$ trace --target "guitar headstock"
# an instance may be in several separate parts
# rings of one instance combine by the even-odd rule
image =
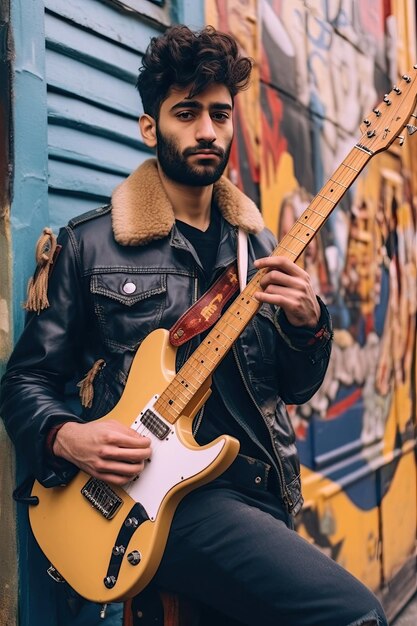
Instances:
[[[412,70],[408,74],[404,74],[398,85],[394,87],[389,93],[385,95],[383,100],[361,124],[360,129],[363,134],[358,144],[367,151],[373,154],[381,151],[387,149],[390,145],[399,135],[406,125],[410,134],[414,133],[417,127],[408,123],[415,110],[417,103],[417,65],[414,65]],[[404,140],[404,137],[399,137],[401,145]]]

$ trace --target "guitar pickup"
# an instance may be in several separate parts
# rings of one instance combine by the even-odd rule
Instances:
[[[161,440],[165,438],[170,431],[170,427],[159,417],[154,412],[149,409],[148,408],[140,419],[140,420],[145,427],[156,437]]]

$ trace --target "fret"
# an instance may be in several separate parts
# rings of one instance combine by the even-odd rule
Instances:
[[[345,161],[340,165],[334,173],[331,180],[334,182],[336,181],[341,184],[344,189],[343,193],[344,193],[356,176],[359,170],[351,166]]]
[[[304,212],[298,219],[296,223],[303,224],[308,227],[314,228],[315,231],[318,231],[328,216],[329,212],[324,210],[326,205],[326,208],[329,204],[334,205],[328,201],[321,198],[315,198],[309,206]]]
[[[235,335],[230,333],[230,327],[226,326],[225,320],[222,319],[222,324],[220,329],[219,327],[220,334],[215,337],[217,344],[214,348],[216,358],[217,357],[221,357],[225,351],[225,347],[230,344],[234,341]]]
[[[179,396],[183,396],[187,402],[189,401],[199,387],[199,384],[196,386],[189,381],[188,377],[184,376],[180,377],[176,376],[160,397],[158,401],[165,401],[172,406],[172,403],[180,399]],[[190,389],[190,385],[194,387],[194,389]]]
[[[185,373],[186,372],[191,369],[190,374],[195,376],[200,384],[203,384],[212,370],[212,369],[208,367],[206,361],[201,358],[200,351],[198,348],[191,356],[187,362],[184,366]]]
[[[215,338],[209,335],[210,336],[206,337],[203,343],[202,345],[201,343],[200,349],[202,346],[206,346],[211,350],[215,349],[215,347],[219,347],[219,345],[221,345],[217,338]],[[212,344],[215,344],[214,349]]]
[[[306,244],[299,239],[287,233],[288,239],[292,238],[291,239],[288,244],[291,245],[291,251],[287,247],[283,250],[281,246],[276,250],[275,254],[284,256],[288,258],[290,252],[292,256],[292,260],[296,260],[301,253],[304,249]]]
[[[299,242],[300,242],[305,245],[310,240],[306,241],[303,239],[299,238],[296,234],[292,234],[293,239]]]
[[[330,181],[335,184],[339,186],[343,187],[343,188],[345,192],[348,188],[348,186],[344,185],[339,181],[337,181],[332,178],[331,177]]]
[[[173,406],[166,405],[168,406],[162,406],[159,400],[154,405],[155,410],[167,421],[172,424],[175,423],[182,413],[184,407],[178,408]]]
[[[284,240],[289,246],[293,246],[293,241],[292,236],[288,232],[282,241],[279,245],[274,251],[274,255],[280,255],[285,257],[292,256],[294,261],[297,257],[297,253],[291,248],[284,244]]]
[[[217,353],[222,352],[221,351],[224,347],[225,343],[232,341],[233,341],[233,337],[231,337],[227,334],[226,334],[225,330],[218,328],[217,330],[219,331],[218,335],[216,338],[217,343],[217,347],[215,348],[216,352]]]
[[[176,403],[185,405],[190,401],[194,394],[193,392],[187,392],[188,390],[184,389],[184,387],[174,379],[172,386],[170,389],[170,393],[168,395],[168,389],[161,395],[160,399],[161,403],[165,401],[167,405],[172,406]]]
[[[317,195],[321,198],[330,202],[334,205],[335,205],[339,198],[334,199],[326,196],[324,193],[320,193]]]
[[[303,223],[298,219],[294,226],[291,230],[291,232],[294,231],[294,235],[296,234],[304,243],[308,243],[311,239],[313,234],[317,231],[310,225]]]
[[[330,178],[328,182],[323,186],[319,193],[325,197],[329,199],[333,199],[335,201],[339,200],[341,196],[345,193],[347,186],[334,178]],[[347,172],[345,170],[339,174],[343,177]],[[340,169],[344,166],[340,166],[339,170]],[[339,186],[342,189],[338,189]],[[349,176],[351,177],[350,171]],[[337,174],[335,172],[334,176]]]
[[[174,424],[181,414],[183,407],[181,409],[177,409],[177,407],[173,405],[169,405],[169,402],[164,402],[163,397],[167,390],[163,393],[154,404],[154,409],[167,421],[172,424]]]
[[[247,321],[242,318],[243,317],[239,317],[235,314],[231,314],[234,316],[232,320],[228,321],[227,320],[227,325],[234,333],[236,336],[236,333],[241,331],[242,327],[244,327]],[[238,324],[236,325],[232,323],[233,319]],[[243,326],[242,324],[243,321]]]
[[[360,170],[357,169],[347,164],[345,164],[345,166],[354,171],[358,173],[359,173]]]
[[[302,244],[303,244],[300,248],[301,252],[305,247],[308,242],[309,244],[310,239],[307,239],[307,241],[304,239],[299,239],[301,238],[296,236],[298,235],[292,234],[291,237],[293,237],[294,243],[294,245],[299,245],[296,243],[297,241]],[[295,249],[294,252],[296,252]]]
[[[309,206],[308,206],[300,217],[299,221],[306,219],[308,219],[304,216],[310,217],[310,213],[313,214],[311,217],[318,218],[320,226],[326,218],[327,214],[318,210],[320,207],[319,198],[315,197],[311,202]]]
[[[187,364],[183,367],[189,366],[194,367],[197,371],[198,375],[201,380],[199,381],[201,384],[204,383],[207,378],[211,373],[213,371],[213,367],[210,367],[208,360],[204,359],[203,355],[200,354],[200,349],[197,349],[191,357]],[[218,354],[213,354],[214,358],[211,365],[218,363]]]
[[[324,217],[319,213],[310,207],[308,207],[303,213],[297,221],[298,223],[307,225],[315,231],[318,231],[324,220]]]
[[[183,377],[179,380],[174,379],[174,390],[177,398],[179,393],[181,397],[183,397],[188,402],[193,395],[193,391],[189,388],[192,384],[188,378]]]
[[[252,310],[246,303],[247,302],[242,302],[240,305],[241,309],[243,309],[245,313],[249,313],[250,314]]]
[[[221,338],[224,340],[228,341],[232,341],[234,339],[233,338],[227,335],[223,328],[218,327],[216,330],[218,335],[214,338],[219,341],[218,342],[218,346],[215,348],[217,352],[221,350],[224,346],[224,343],[219,342]],[[222,319],[221,322],[222,320],[222,327],[224,323]]]
[[[201,344],[198,349],[194,352],[196,362],[197,362],[206,369],[208,361],[217,362],[217,353],[213,350],[205,350],[205,347]],[[210,354],[212,358],[210,360]]]
[[[313,200],[309,208],[312,208],[322,216],[322,224],[330,213],[334,208],[335,204],[334,202],[323,198],[317,195]],[[320,209],[320,211],[317,211],[318,206]]]

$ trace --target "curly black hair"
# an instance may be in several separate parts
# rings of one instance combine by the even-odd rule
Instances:
[[[209,25],[200,31],[193,31],[184,25],[176,25],[167,29],[163,35],[152,38],[143,58],[137,82],[137,86],[145,112],[157,120],[161,104],[167,97],[172,87],[184,88],[189,87],[189,98],[193,97],[202,91],[210,84],[217,83],[224,85],[229,89],[232,98],[241,90],[248,86],[253,63],[251,58],[240,55],[235,39],[231,35],[218,31]]]

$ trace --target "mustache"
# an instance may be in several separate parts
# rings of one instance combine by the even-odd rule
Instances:
[[[214,154],[222,158],[224,157],[225,152],[222,148],[215,146],[208,142],[201,142],[198,146],[190,148],[186,148],[183,152],[183,156],[186,157],[192,155],[197,154],[203,150],[210,150]]]

